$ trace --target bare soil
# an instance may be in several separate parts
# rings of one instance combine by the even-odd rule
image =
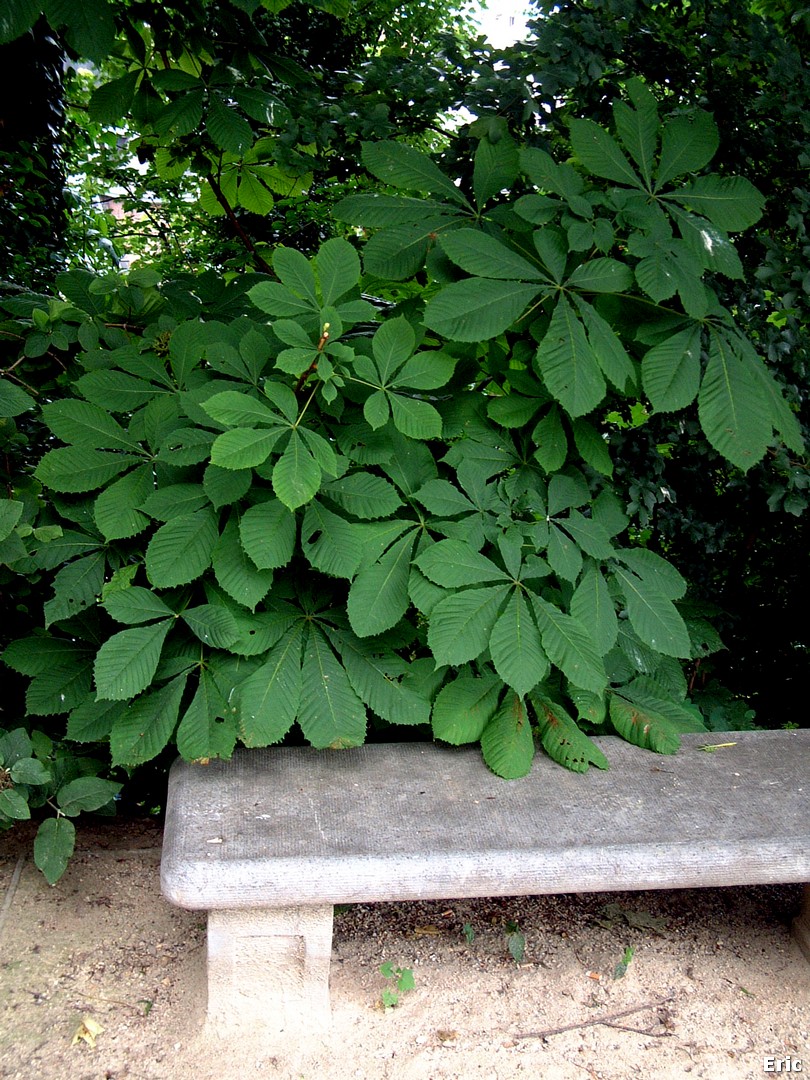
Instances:
[[[724,1080],[766,1076],[765,1058],[782,1058],[810,1073],[810,967],[790,937],[789,924],[800,903],[800,886],[784,886],[449,901],[355,906],[336,913],[332,971],[333,1027],[327,1036],[312,1036],[303,1015],[297,1028],[271,1040],[250,1034],[235,1043],[204,1027],[205,983],[205,929],[202,914],[174,909],[159,893],[160,829],[150,820],[83,826],[76,855],[60,884],[50,889],[33,866],[25,831],[0,838],[0,1076],[6,1080],[242,1080],[253,1076],[287,1080],[508,1080],[526,1077],[560,1080],[701,1077]],[[378,971],[384,961],[413,971],[415,986],[393,1008],[383,1009],[380,995],[389,984]],[[509,954],[508,935],[516,923],[526,943],[519,963]],[[619,966],[634,951],[623,975]]]

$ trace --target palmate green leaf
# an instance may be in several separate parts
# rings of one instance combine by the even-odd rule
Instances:
[[[36,478],[56,492],[79,493],[93,491],[103,486],[141,459],[130,454],[116,453],[79,446],[69,446],[48,451],[41,460],[35,472]]]
[[[587,292],[606,293],[620,293],[628,290],[633,285],[633,274],[629,267],[615,259],[605,257],[592,259],[576,267],[566,281],[567,287]]]
[[[96,701],[91,695],[85,697],[69,715],[66,728],[66,738],[75,742],[86,742],[90,743],[106,741],[109,737],[113,724],[118,717],[122,715],[127,706],[126,703],[111,701]]]
[[[211,564],[212,554],[219,538],[219,534],[216,515],[210,510],[203,510],[196,513],[180,515],[160,527],[149,542],[146,551],[146,568],[147,576],[152,585],[160,589],[188,583],[200,577]]]
[[[273,257],[273,267],[285,287],[313,307],[319,308],[314,270],[310,262],[301,252],[289,247],[280,246],[275,249]]]
[[[515,779],[526,775],[530,772],[534,754],[534,742],[530,722],[525,703],[516,693],[508,693],[498,711],[486,727],[481,737],[481,747],[485,762],[494,773],[506,779]]]
[[[83,653],[78,653],[76,659],[43,672],[30,680],[25,695],[26,712],[39,716],[52,716],[69,712],[84,700],[91,691],[91,679],[93,672],[93,661]]]
[[[385,553],[374,563],[360,570],[349,591],[347,609],[350,624],[355,633],[362,638],[378,634],[393,627],[403,617],[409,604],[408,583],[411,557],[416,537],[414,529],[409,532],[391,545]]]
[[[611,477],[614,469],[608,442],[594,425],[582,418],[571,421],[571,428],[576,446],[584,462],[592,468],[606,476]]]
[[[489,138],[482,138],[476,150],[473,174],[473,190],[476,204],[480,210],[487,201],[505,189],[510,188],[518,176],[520,167],[518,149],[510,138],[502,138],[493,143]]]
[[[64,620],[92,609],[102,588],[104,579],[105,559],[103,551],[98,551],[73,561],[61,569],[54,579],[54,597],[44,604],[45,623],[46,627],[57,621]]]
[[[631,549],[619,549],[614,554],[634,573],[644,579],[649,580],[656,589],[671,600],[677,600],[683,597],[687,590],[687,582],[676,568],[669,562],[656,553],[645,548],[635,548]]]
[[[110,747],[113,764],[131,766],[141,764],[154,758],[168,743],[176,727],[187,674],[183,673],[157,691],[143,695],[130,704],[126,711],[114,723],[110,736]]]
[[[267,215],[274,206],[275,198],[262,181],[259,171],[244,165],[240,171],[240,176],[237,199],[238,205],[243,207],[250,212],[262,216]]]
[[[334,217],[341,221],[369,228],[387,227],[423,221],[427,214],[433,216],[437,213],[456,213],[455,208],[436,201],[411,197],[370,193],[349,196],[340,200],[332,210]]]
[[[526,398],[512,391],[503,396],[492,398],[487,405],[487,415],[495,422],[507,428],[522,428],[529,423],[543,403],[543,398]]]
[[[47,819],[40,824],[34,842],[34,862],[49,884],[53,885],[59,880],[66,870],[75,847],[75,827],[73,822],[64,817],[52,818]]]
[[[40,14],[41,8],[40,0],[8,0],[0,9],[0,44],[6,44],[20,37],[35,24]]]
[[[549,663],[542,646],[540,636],[529,606],[520,591],[516,588],[494,625],[490,639],[490,651],[495,669],[506,684],[523,697],[548,675]]]
[[[330,511],[317,500],[313,500],[307,507],[301,527],[301,549],[313,567],[329,575],[351,579],[358,571],[363,554],[360,530],[355,525]]]
[[[725,232],[741,231],[756,223],[762,215],[765,203],[764,197],[747,179],[738,176],[728,177],[709,175],[698,178],[689,185],[667,195],[667,197],[708,218],[712,223]]]
[[[740,280],[745,276],[741,261],[736,249],[726,233],[712,225],[708,220],[675,207],[669,207],[670,214],[677,222],[683,239],[689,247],[700,259],[702,266],[709,270],[719,272],[731,278]]]
[[[270,429],[266,428],[260,429],[236,428],[225,432],[216,438],[211,447],[210,454],[211,462],[222,468],[238,471],[262,465],[271,454],[276,444],[287,429],[280,426]]]
[[[301,649],[302,627],[297,622],[269,652],[265,663],[238,686],[235,703],[240,738],[248,748],[274,745],[284,737],[298,715],[301,696]]]
[[[0,819],[6,827],[9,820],[28,820],[31,816],[30,809],[27,801],[20,792],[12,788],[8,788],[0,791]]]
[[[527,307],[540,293],[539,287],[514,281],[502,281],[480,278],[469,278],[446,287],[428,303],[425,313],[425,325],[452,340],[471,342],[487,340],[504,332],[520,317]]]
[[[601,656],[593,638],[582,622],[539,597],[531,596],[531,602],[540,632],[544,650],[549,658],[575,686],[601,693],[607,684],[607,678]]]
[[[325,306],[333,305],[344,295],[357,285],[361,275],[360,259],[354,247],[345,239],[338,237],[329,240],[321,246],[316,257],[316,264],[323,302]]]
[[[363,164],[374,176],[393,186],[408,190],[425,192],[445,198],[468,209],[472,209],[464,195],[430,158],[405,144],[390,142],[363,143],[362,154]]]
[[[635,108],[617,98],[613,103],[613,113],[617,131],[624,146],[630,153],[637,165],[648,189],[652,187],[652,172],[658,143],[659,121],[656,100],[641,79],[631,79],[624,85]]]
[[[603,129],[593,121],[582,119],[573,119],[570,124],[571,143],[575,154],[582,165],[597,176],[636,188],[643,188],[643,185],[616,141]]]
[[[593,520],[572,509],[566,519],[559,519],[559,524],[576,542],[579,547],[587,554],[597,559],[606,559],[612,557],[615,553],[607,532],[599,522]]]
[[[400,281],[410,278],[422,268],[428,251],[435,242],[435,237],[439,231],[445,229],[452,220],[444,216],[427,217],[423,215],[417,220],[386,228],[375,234],[366,242],[363,251],[363,263],[366,274],[385,280]]]
[[[115,24],[112,7],[107,0],[89,0],[78,7],[72,0],[44,0],[42,6],[51,25],[56,28],[64,27],[65,36],[68,42],[79,55],[100,64],[112,50],[115,43]]]
[[[577,581],[582,568],[583,556],[575,541],[554,522],[550,522],[546,555],[549,565],[557,576],[573,584]]]
[[[591,764],[604,770],[609,768],[609,762],[600,749],[580,730],[575,721],[559,704],[539,693],[531,693],[531,701],[536,713],[542,745],[553,760],[574,772],[585,773]]]
[[[391,381],[395,373],[413,353],[416,342],[414,330],[404,317],[398,317],[385,321],[375,333],[372,342],[373,353],[380,380],[379,386],[387,386]]]
[[[182,619],[200,641],[214,648],[229,649],[239,637],[236,621],[230,611],[221,604],[203,604],[185,609],[182,613]]]
[[[149,518],[140,508],[154,489],[154,479],[151,465],[144,465],[134,469],[105,488],[97,497],[94,506],[94,517],[95,523],[105,540],[123,539],[136,535],[149,525]]]
[[[676,727],[659,714],[635,704],[614,693],[610,696],[609,714],[611,722],[618,734],[634,745],[663,754],[675,754],[680,746],[680,739]]]
[[[614,577],[623,593],[627,604],[627,613],[631,624],[641,640],[651,648],[665,655],[685,658],[690,656],[690,642],[687,628],[682,618],[672,602],[657,586],[652,578],[642,578],[616,565],[613,570]]]
[[[4,418],[17,416],[33,408],[35,404],[34,399],[28,394],[6,379],[0,379],[0,417]]]
[[[363,409],[364,418],[374,432],[385,426],[390,416],[389,397],[384,391],[375,391],[366,399]]]
[[[179,516],[196,512],[207,506],[208,502],[203,486],[195,483],[182,483],[163,486],[153,492],[143,501],[142,508],[149,516],[159,521],[169,521]]]
[[[804,439],[797,417],[788,404],[774,376],[757,355],[749,340],[741,335],[735,335],[734,340],[739,352],[740,357],[755,382],[759,386],[764,402],[768,409],[771,424],[779,434],[788,448],[798,454],[804,454],[806,450]]]
[[[300,296],[290,288],[276,282],[263,281],[252,287],[248,292],[248,298],[262,311],[279,318],[298,318],[311,317],[320,309],[316,299],[308,296]]]
[[[294,510],[310,501],[318,492],[322,478],[322,468],[307,446],[299,432],[296,428],[291,433],[290,439],[283,453],[274,466],[272,476],[273,489],[280,500],[289,510]]]
[[[336,480],[324,484],[321,489],[321,495],[326,497],[355,517],[368,520],[389,517],[401,506],[402,502],[393,485],[383,478],[362,471],[348,474]]]
[[[256,505],[245,511],[239,524],[240,539],[244,550],[258,569],[275,569],[286,565],[292,557],[296,538],[296,524],[294,514],[279,500],[271,500]]]
[[[192,700],[179,722],[176,735],[178,752],[187,760],[212,759],[217,758],[228,760],[232,755],[237,736],[235,719],[215,681],[204,668],[200,674],[198,687]]]
[[[304,653],[301,677],[301,698],[297,721],[309,743],[316,748],[341,749],[360,745],[364,742],[366,730],[366,709],[353,689],[345,670],[336,657],[322,633],[315,626],[310,626]]]
[[[587,481],[582,473],[575,469],[570,469],[565,472],[558,472],[550,478],[548,489],[548,512],[551,516],[555,516],[568,509],[581,507],[591,502],[591,494]]]
[[[760,382],[729,341],[717,334],[711,334],[709,348],[709,359],[698,396],[698,413],[702,429],[713,448],[745,472],[763,458],[771,437],[771,423],[768,400],[763,394]]]
[[[37,634],[10,643],[2,654],[2,662],[17,672],[24,675],[33,676],[72,664],[77,656],[83,654],[85,650],[72,641],[43,634]]]
[[[179,324],[171,335],[169,349],[170,367],[178,388],[187,387],[189,377],[202,360],[210,340],[205,325],[196,321],[188,321]]]
[[[0,502],[0,540],[5,540],[13,531],[20,519],[25,508],[23,503],[16,500],[8,499],[2,499]]]
[[[253,142],[253,133],[249,123],[232,108],[228,106],[222,96],[216,93],[210,93],[208,101],[208,108],[206,116],[206,128],[216,146],[230,154],[242,156]]]
[[[618,622],[613,601],[607,585],[597,565],[589,564],[571,598],[571,614],[583,625],[588,627],[600,654],[605,656],[616,643],[618,632]]]
[[[673,699],[673,689],[655,677],[640,676],[629,683],[621,687],[621,696],[632,703],[661,717],[673,725],[678,732],[703,732],[707,730],[700,712],[697,706]],[[680,667],[676,667],[678,675],[682,675]]]
[[[56,801],[63,813],[73,818],[82,812],[90,812],[100,809],[110,803],[120,791],[123,785],[97,776],[81,776],[67,783],[57,791]]]
[[[241,471],[224,469],[220,466],[209,464],[205,470],[203,478],[203,489],[207,498],[217,510],[241,501],[251,487],[253,475],[249,468]]]
[[[698,324],[675,334],[649,349],[642,361],[642,385],[656,412],[677,411],[690,405],[697,395],[700,382],[700,357],[701,329]]]
[[[432,513],[444,517],[452,517],[461,513],[470,514],[476,511],[475,505],[456,487],[448,481],[441,479],[433,479],[423,485],[416,494],[415,498]],[[462,582],[466,584],[476,582]]]
[[[545,417],[538,422],[532,434],[532,439],[535,446],[534,457],[547,474],[554,474],[564,465],[568,452],[568,441],[561,420],[558,406],[554,404],[549,410]]]
[[[499,610],[509,593],[509,586],[502,585],[483,588],[473,588],[452,595],[440,601],[432,608],[428,632],[428,644],[438,665],[458,665],[475,659],[487,648]]]
[[[90,372],[76,380],[75,387],[87,400],[105,409],[115,412],[129,413],[157,397],[169,393],[168,388],[158,386],[144,379],[116,370],[99,370]]]
[[[659,191],[668,182],[686,173],[696,172],[705,167],[714,156],[719,145],[719,133],[713,118],[707,113],[699,111],[688,115],[681,115],[667,121],[663,127],[661,153],[656,175],[655,191]]]
[[[390,723],[410,726],[429,723],[431,708],[429,700],[421,696],[397,678],[407,666],[397,657],[386,656],[384,651],[345,633],[332,638],[333,643],[339,654],[349,680],[358,697],[378,715]]]
[[[161,618],[174,617],[175,613],[162,599],[150,590],[137,586],[130,587],[111,593],[102,601],[102,605],[114,620],[126,624],[136,625]]]
[[[486,582],[509,582],[509,576],[492,561],[461,540],[447,539],[430,545],[425,552],[416,559],[416,564],[425,576],[444,588],[455,588],[470,585],[479,585]]]
[[[212,563],[216,581],[229,596],[252,611],[267,594],[272,584],[273,576],[272,570],[259,570],[245,553],[239,538],[239,529],[235,519],[231,517],[215,547],[212,557]]]
[[[405,435],[411,438],[425,440],[441,438],[442,420],[440,413],[428,402],[402,394],[390,393],[388,396],[393,422],[396,428]]]
[[[442,235],[440,241],[441,247],[450,259],[469,274],[485,278],[524,281],[548,281],[547,275],[536,266],[496,239],[476,229],[459,229]]]
[[[52,402],[44,405],[42,409],[42,415],[45,422],[56,437],[66,443],[98,449],[139,451],[140,447],[107,411],[89,402],[75,399]]]
[[[154,121],[155,130],[158,135],[164,137],[168,136],[181,137],[200,130],[203,115],[204,93],[203,89],[193,89],[181,94],[158,113]]]
[[[143,691],[153,680],[166,637],[174,622],[174,618],[122,631],[111,636],[100,648],[94,664],[94,676],[99,699],[120,701],[132,698]]]
[[[231,426],[250,427],[260,425],[276,426],[280,417],[259,400],[250,395],[236,391],[223,391],[212,396],[202,403],[202,409],[217,422]]]
[[[583,326],[565,297],[560,297],[545,335],[538,347],[535,360],[535,367],[553,397],[560,402],[569,414],[574,417],[580,416],[592,410],[605,396],[606,384],[594,351],[588,341]]]
[[[433,734],[435,738],[453,745],[459,745],[478,742],[485,728],[497,710],[502,687],[502,681],[494,675],[477,677],[467,674],[463,674],[442,688],[435,700],[432,713]]]

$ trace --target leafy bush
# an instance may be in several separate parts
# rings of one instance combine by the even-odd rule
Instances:
[[[41,731],[33,731],[30,736],[23,728],[0,732],[0,829],[9,829],[15,822],[30,819],[32,809],[39,810],[47,805],[55,811],[55,816],[46,818],[39,826],[34,845],[35,862],[51,885],[63,874],[74,848],[75,828],[71,819],[83,811],[98,811],[108,808],[121,789],[121,784],[94,775],[104,764],[88,757],[76,755],[73,750],[57,744]]]
[[[533,729],[551,757],[575,771],[609,764],[587,734],[613,730],[640,746],[675,753],[680,732],[704,729],[682,666],[720,645],[674,566],[643,546],[611,484],[616,419],[635,409],[680,413],[694,407],[710,445],[744,471],[761,459],[776,436],[800,453],[798,425],[771,376],[711,287],[715,275],[740,276],[739,261],[728,234],[756,222],[763,199],[747,180],[703,174],[718,143],[713,120],[699,111],[660,123],[655,99],[638,80],[613,107],[617,137],[587,119],[571,122],[570,163],[518,145],[494,122],[480,140],[468,191],[418,151],[398,142],[366,145],[365,165],[379,181],[404,193],[351,195],[337,207],[341,220],[373,232],[360,259],[349,239],[329,239],[311,260],[289,247],[274,250],[273,273],[223,280],[212,274],[160,282],[147,270],[99,278],[76,269],[57,279],[64,300],[14,308],[28,355],[60,346],[79,355],[41,415],[55,441],[35,467],[43,501],[35,522],[21,508],[12,569],[52,581],[42,629],[8,646],[4,662],[30,679],[25,703],[30,717],[66,716],[69,741],[108,744],[114,765],[131,768],[156,757],[172,740],[188,759],[229,758],[238,740],[250,748],[275,744],[297,729],[316,748],[362,744],[368,722],[431,726],[435,738],[454,744],[479,742],[489,767],[506,778],[526,774],[534,753]],[[361,292],[392,293],[408,296],[387,318]]]

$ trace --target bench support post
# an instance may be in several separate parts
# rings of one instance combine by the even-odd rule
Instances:
[[[793,923],[793,931],[794,937],[807,960],[810,961],[810,884],[805,884],[804,889],[802,909],[799,914],[795,919]]]
[[[300,1030],[302,1019],[309,1030],[324,1030],[330,1025],[329,976],[332,943],[333,909],[331,905],[210,911],[208,915],[208,1022],[218,1028],[258,1027],[267,1031]]]

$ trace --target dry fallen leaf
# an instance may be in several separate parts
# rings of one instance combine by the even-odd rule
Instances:
[[[95,1048],[97,1036],[105,1030],[92,1016],[85,1015],[74,1033],[71,1044],[76,1045],[81,1041],[85,1041],[91,1048]]]

